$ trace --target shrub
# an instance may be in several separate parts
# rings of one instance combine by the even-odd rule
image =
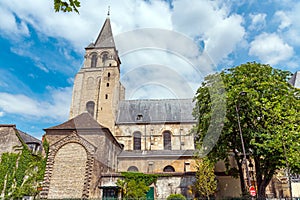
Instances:
[[[186,198],[181,194],[170,194],[167,198],[167,200],[186,200]]]

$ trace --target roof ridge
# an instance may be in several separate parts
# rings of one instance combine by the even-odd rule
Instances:
[[[88,112],[84,112],[58,125],[44,129],[44,130],[55,129],[75,129],[94,128],[107,128],[99,124]]]
[[[193,100],[193,98],[182,98],[174,99],[176,98],[172,99],[171,98],[169,99],[131,99],[121,100],[121,102],[124,101],[160,101],[173,100],[171,101],[175,100],[173,101],[178,100]]]

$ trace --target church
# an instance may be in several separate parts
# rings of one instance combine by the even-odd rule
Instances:
[[[147,173],[161,174],[166,173],[171,176],[158,179],[156,184],[153,188],[153,198],[165,198],[172,193],[182,193],[185,197],[189,195],[188,189],[193,185],[195,168],[193,159],[194,147],[194,139],[190,132],[190,130],[196,122],[192,115],[193,105],[192,99],[161,99],[125,100],[125,89],[120,80],[120,72],[121,62],[113,36],[109,16],[108,16],[95,42],[85,48],[84,64],[75,77],[70,112],[70,120],[59,125],[45,129],[44,139],[50,143],[50,149],[48,157],[43,189],[41,197],[50,199],[63,198],[95,198],[118,197],[116,182],[121,177],[119,172],[132,171]]]
[[[129,171],[163,175],[167,173],[167,176],[159,176],[157,182],[151,186],[153,193],[151,198],[160,198],[164,199],[171,194],[180,193],[189,198],[193,197],[190,191],[195,179],[194,144],[194,136],[189,132],[196,122],[192,114],[194,104],[192,99],[159,99],[125,100],[125,93],[126,89],[120,81],[120,72],[121,62],[112,32],[110,20],[108,15],[95,42],[85,47],[84,64],[75,77],[70,112],[70,119],[62,124],[45,129],[44,139],[48,141],[50,145],[43,187],[40,197],[49,199],[66,198],[104,198],[118,197],[118,189],[116,185],[117,180],[122,178],[120,172]],[[232,185],[227,189],[235,191],[239,194],[240,188],[237,180],[236,184]],[[219,178],[226,180],[229,176]]]

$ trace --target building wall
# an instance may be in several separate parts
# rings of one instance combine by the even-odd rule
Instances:
[[[121,125],[117,125],[115,131],[115,136],[120,143],[124,145],[124,150],[133,150],[133,136],[134,132],[141,132],[141,150],[164,150],[163,139],[163,131],[171,131],[171,138],[172,150],[194,150],[194,135],[190,134],[190,130],[194,124],[190,123],[175,123],[173,124],[135,124]]]
[[[195,179],[194,175],[189,175],[185,174],[179,175],[173,174],[173,176],[167,177],[159,177],[156,184],[155,185],[155,192],[157,199],[165,199],[171,194],[182,194],[188,198],[192,198],[193,197],[192,190]]]
[[[161,158],[137,158],[119,159],[118,162],[118,170],[119,172],[123,172],[128,171],[129,167],[133,166],[137,167],[139,172],[148,173],[162,173],[164,168],[167,166],[172,166],[175,170],[175,172],[182,172],[180,173],[195,171],[195,162],[193,159],[189,158],[180,158],[180,156],[170,158],[161,156]]]
[[[93,117],[102,125],[108,128],[113,132],[114,128],[114,120],[116,117],[116,113],[118,106],[119,100],[124,99],[125,95],[125,91],[124,87],[120,83],[120,73],[118,57],[115,48],[105,48],[103,49],[87,49],[83,68],[79,71],[75,77],[73,90],[72,101],[70,112],[70,118],[73,118],[87,110],[87,103],[91,101],[95,104],[94,108]],[[91,67],[91,62],[93,54],[97,54],[97,64],[93,67]],[[106,58],[104,61],[103,56],[106,53]]]
[[[156,183],[153,183],[153,184],[149,186],[154,188],[154,195],[155,199],[165,199],[171,194],[182,194],[191,199],[193,198],[192,188],[195,180],[195,175],[192,173],[167,173],[169,174],[165,174],[165,176],[161,176],[161,174],[158,174],[159,176]],[[118,179],[122,179],[122,176],[119,174],[105,174],[105,175],[101,177],[99,184],[100,187],[110,186],[114,186]],[[102,196],[102,189],[100,192],[100,199]]]
[[[15,125],[0,125],[0,158],[1,160],[1,155],[6,152],[17,152],[18,147],[19,145],[21,149],[22,147],[22,145],[19,139],[16,134],[16,129]]]
[[[292,191],[293,197],[300,197],[300,182],[293,182],[292,185]]]
[[[84,185],[85,179],[85,171],[87,159],[87,153],[83,146],[77,143],[68,143],[59,149],[55,156],[55,160],[49,190],[48,198],[51,199],[74,198],[81,198],[83,194]]]
[[[221,199],[227,197],[237,197],[241,196],[241,191],[240,182],[239,178],[234,178],[230,176],[217,176],[218,184],[218,189],[216,194],[219,199]]]

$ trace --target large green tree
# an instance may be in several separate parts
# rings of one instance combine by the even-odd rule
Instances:
[[[258,191],[258,198],[262,199],[265,198],[265,191],[273,176],[279,170],[289,165],[292,172],[299,173],[300,165],[300,153],[299,98],[299,90],[290,85],[287,80],[291,76],[290,72],[275,69],[270,66],[253,62],[244,64],[233,68],[223,70],[222,72],[207,76],[201,87],[199,88],[195,97],[196,105],[193,115],[197,118],[198,123],[194,130],[196,137],[196,144],[201,153],[203,149],[212,149],[208,154],[210,159],[219,160],[224,160],[228,165],[228,153],[232,153],[237,163],[238,168],[237,170],[240,178],[242,191],[244,194],[248,191],[244,181],[245,179],[243,171],[242,147],[238,123],[238,114],[239,114],[242,133],[245,145],[246,154],[253,160],[256,173],[254,178],[256,182]],[[220,104],[227,108],[224,116],[213,114],[222,112]],[[217,135],[216,137],[211,136],[207,143],[207,131],[212,135]],[[222,92],[224,88],[226,92],[226,96]],[[223,100],[217,98],[223,95]],[[217,134],[220,129],[221,135]],[[215,142],[217,144],[212,147]]]

